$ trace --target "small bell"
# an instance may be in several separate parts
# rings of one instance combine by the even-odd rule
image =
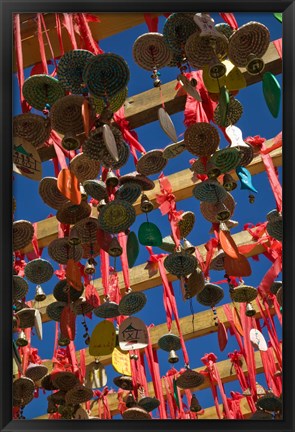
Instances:
[[[237,185],[237,183],[230,174],[229,175],[228,173],[224,175],[223,180],[223,187],[224,187],[227,192],[228,190],[228,192],[233,190],[236,189]]]
[[[242,394],[247,397],[247,396],[251,396],[251,392],[250,388],[246,388],[248,389],[244,390]]]
[[[131,408],[137,405],[137,404],[131,392],[130,392],[127,397],[126,400],[126,406],[127,408]]]
[[[169,353],[168,362],[172,364],[177,363],[179,360],[179,358],[176,353],[175,350],[171,350]]]
[[[105,199],[101,199],[103,200],[100,200],[97,206],[98,210],[99,210],[106,205],[106,203]]]
[[[192,395],[192,397],[190,407],[190,411],[193,412],[198,412],[202,410],[202,408],[198,400],[195,395]]]
[[[216,218],[216,220],[220,222],[224,222],[228,220],[230,218],[231,214],[229,210],[225,205],[224,203],[220,202],[219,202],[215,204]]]
[[[56,413],[58,411],[57,407],[53,401],[49,398],[48,397],[48,402],[47,413],[50,414]]]
[[[81,145],[79,138],[71,133],[66,133],[62,140],[62,144],[63,148],[69,151],[78,149]]]
[[[250,194],[248,198],[249,198],[249,203],[252,204],[255,202],[255,196],[251,194]]]
[[[105,182],[107,187],[114,187],[118,186],[119,180],[117,176],[111,171],[109,171],[107,175],[106,181]]]
[[[61,346],[68,346],[70,343],[70,339],[64,336],[60,333],[59,336],[58,341],[58,345]]]
[[[147,195],[143,194],[142,194],[140,207],[142,212],[144,213],[148,213],[152,211],[154,207],[153,203],[148,199]]]
[[[183,248],[185,252],[189,254],[193,254],[195,251],[195,247],[186,239],[184,239],[183,242]]]
[[[113,237],[111,241],[110,245],[108,249],[108,253],[110,256],[115,257],[121,256],[123,251],[122,248],[119,243],[118,239],[115,237]]]
[[[90,259],[88,259],[85,265],[84,269],[84,273],[91,275],[95,273],[95,266],[92,260]]]
[[[26,346],[28,345],[28,341],[25,334],[23,330],[21,330],[18,334],[18,336],[15,342],[17,346],[22,347]]]
[[[154,79],[153,86],[156,88],[161,86],[161,79],[160,81],[159,77],[158,77]]]
[[[256,313],[256,312],[251,303],[247,303],[246,308],[246,316],[251,317],[255,315]]]
[[[81,241],[77,228],[73,227],[70,232],[69,239],[68,243],[73,246],[75,245],[79,245],[81,242]]]
[[[36,286],[36,291],[35,296],[34,298],[36,302],[41,302],[45,300],[46,299],[46,295],[43,290],[41,286],[39,285]]]
[[[82,200],[87,201],[88,197],[88,196],[82,184],[80,184],[80,191]]]
[[[209,76],[214,79],[218,79],[223,77],[226,73],[226,66],[222,63],[217,60],[219,59],[214,59],[210,65],[209,66]]]
[[[248,63],[246,67],[247,70],[249,74],[253,75],[257,75],[261,73],[263,70],[265,66],[264,62],[261,58],[257,58],[254,54],[250,54],[250,55],[248,58]]]
[[[21,310],[25,307],[26,307],[26,304],[24,302],[20,301],[16,301],[14,304],[15,308],[16,313],[17,312]]]

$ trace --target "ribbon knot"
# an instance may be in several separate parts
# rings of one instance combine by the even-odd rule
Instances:
[[[201,358],[201,360],[207,367],[211,367],[213,363],[216,363],[217,357],[214,353],[208,353],[210,354],[205,354],[205,356]]]
[[[239,364],[241,361],[242,353],[236,350],[233,352],[228,354],[228,358],[229,357],[231,362],[234,363],[235,363]]]

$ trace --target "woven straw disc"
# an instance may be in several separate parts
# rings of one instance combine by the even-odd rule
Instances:
[[[172,58],[172,53],[165,42],[163,35],[159,33],[150,32],[142,35],[137,38],[133,45],[133,56],[136,63],[142,68],[149,71],[153,70],[153,68],[161,69],[162,68],[169,64]]]
[[[120,388],[121,388],[124,390],[133,390],[132,377],[126,376],[118,376],[113,379],[114,384]]]
[[[249,147],[238,147],[240,152],[241,158],[239,164],[239,166],[242,166],[247,167],[252,161],[254,157],[254,153],[253,148],[250,144]]]
[[[159,407],[160,403],[160,401],[154,397],[145,397],[141,399],[140,399],[138,403],[139,406],[148,412],[150,412]]]
[[[24,308],[17,312],[16,313],[16,314],[20,320],[20,322],[19,327],[22,329],[33,327],[35,323],[35,309],[24,307]]]
[[[127,87],[128,82],[130,78],[130,73],[128,65],[124,59],[120,56],[112,53],[106,53],[95,56],[89,60],[84,69],[83,74],[83,81],[86,83],[91,94],[104,99],[105,97],[110,98],[112,97]]]
[[[34,108],[41,111],[43,110],[46,104],[48,104],[51,106],[59,99],[64,96],[64,90],[60,83],[57,79],[50,76],[43,74],[38,75],[34,75],[26,79],[23,86],[23,93],[24,97],[29,104]]]
[[[137,172],[133,172],[123,176],[119,177],[119,184],[122,185],[126,183],[127,182],[134,182],[138,183],[141,187],[143,191],[148,191],[154,189],[155,185],[155,183],[146,176],[138,173]]]
[[[128,90],[129,89],[125,88],[108,100],[108,108],[112,113],[116,113],[123,105],[127,97],[128,93]],[[94,108],[96,112],[96,113],[101,114],[104,109],[106,106],[105,101],[99,98],[93,97],[92,100]]]
[[[212,163],[223,173],[227,173],[235,168],[239,165],[239,162],[241,157],[240,153],[238,149],[234,147],[229,147],[222,150],[217,151],[212,157]]]
[[[256,403],[256,406],[266,411],[273,412],[281,412],[282,410],[282,400],[274,395],[273,393],[268,393],[264,396],[260,397]]]
[[[187,128],[184,135],[184,140],[187,150],[191,153],[197,156],[209,156],[214,153],[217,149],[220,141],[220,138],[217,129],[209,123],[202,122],[191,125]]]
[[[77,377],[71,372],[58,372],[53,374],[52,379],[53,384],[58,388],[63,391],[67,391],[71,389],[76,385],[80,382],[79,381]]]
[[[71,201],[67,201],[58,211],[56,215],[57,220],[62,223],[69,224],[74,224],[85,218],[89,217],[91,213],[91,209],[90,205],[86,202],[82,200],[80,205],[74,205]]]
[[[90,132],[88,137],[85,141],[83,145],[83,151],[84,155],[90,159],[96,160],[101,162],[103,157],[105,160],[109,153],[106,148],[105,142],[103,136],[103,128],[99,127]],[[118,150],[119,155],[119,148],[123,140],[122,134],[117,127],[111,125],[110,128],[112,133],[113,133]],[[115,162],[111,157],[111,159],[115,164]],[[121,151],[122,154],[122,148]],[[119,157],[120,159],[120,154]]]
[[[67,404],[76,405],[77,405],[81,403],[86,402],[92,399],[93,395],[93,391],[90,389],[82,385],[77,385],[66,393],[65,398]]]
[[[220,23],[215,25],[215,29],[224,35],[228,40],[233,33],[234,31],[228,24],[224,23]]]
[[[118,190],[116,191],[115,198],[127,201],[131,204],[135,203],[141,194],[142,189],[140,185],[140,184],[137,183],[133,181],[129,182],[127,182],[120,186]]]
[[[172,274],[178,276],[185,276],[190,274],[194,271],[198,263],[196,257],[182,252],[174,252],[166,257],[164,261],[164,265],[167,271]]]
[[[222,202],[225,200],[227,192],[226,191],[217,181],[208,179],[196,185],[193,190],[193,194],[195,198],[201,201],[203,201],[211,203]]]
[[[150,420],[151,418],[150,414],[147,411],[140,407],[133,407],[126,410],[122,413],[122,418],[125,420]]]
[[[258,293],[257,289],[251,286],[243,285],[242,283],[242,285],[235,287],[230,293],[231,297],[233,301],[242,303],[243,302],[247,302],[247,303],[252,301],[257,297]]]
[[[56,301],[58,302],[53,302],[49,304],[46,308],[46,313],[49,317],[50,319],[58,322],[59,320],[60,322],[62,312],[67,303],[66,302]]]
[[[269,235],[279,241],[282,242],[283,238],[283,222],[281,219],[280,221],[274,222],[268,222],[267,226],[266,224],[266,229]]]
[[[51,374],[47,374],[41,381],[41,387],[45,389],[45,390],[49,390],[49,391],[53,390],[57,390],[57,387],[53,384],[52,380],[52,376]]]
[[[82,244],[87,243],[91,243],[89,242],[95,243],[96,241],[97,232],[99,228],[99,225],[97,219],[92,217],[88,217],[80,221],[73,226],[74,229],[76,229],[79,235]]]
[[[224,293],[223,289],[219,286],[215,284],[210,283],[206,283],[204,288],[201,292],[197,294],[197,300],[201,305],[212,307],[219,303],[223,298],[224,297]]]
[[[29,404],[34,398],[34,393],[27,396],[20,400],[13,398],[13,407],[23,407]]]
[[[197,372],[190,369],[188,369],[183,373],[176,379],[176,386],[182,389],[187,389],[194,388],[198,387],[203,384],[204,380],[204,376],[201,374]]]
[[[167,19],[164,25],[163,31],[164,41],[175,54],[182,55],[183,53],[185,44],[188,38],[193,34],[197,32],[199,33],[199,29],[193,19],[194,14],[182,13],[172,13]]]
[[[101,318],[114,318],[120,315],[119,309],[118,308],[118,304],[114,302],[110,301],[106,301],[106,302],[94,309],[93,311],[95,315]]]
[[[89,258],[98,256],[100,253],[100,247],[97,242],[93,243],[95,244],[89,243],[82,244],[83,252],[82,258],[85,259],[89,259]]]
[[[164,169],[167,164],[168,160],[163,157],[163,150],[151,150],[144,154],[138,161],[136,167],[137,171],[141,174],[146,175],[150,175],[155,174],[160,172]]]
[[[99,180],[86,180],[83,184],[86,193],[96,200],[100,201],[104,199],[108,199],[108,194],[106,185],[103,181]]]
[[[25,373],[25,375],[28,379],[29,378],[35,382],[40,380],[47,375],[48,371],[48,369],[45,365],[41,364],[36,364],[30,363],[32,364],[29,364]]]
[[[268,413],[261,410],[258,410],[248,419],[253,420],[273,420],[273,417],[271,413]]]
[[[194,226],[195,222],[195,214],[191,211],[185,211],[181,216],[181,218],[178,224],[180,232],[180,236],[183,238],[187,237],[191,232]]]
[[[59,190],[57,186],[57,179],[54,177],[43,177],[39,184],[39,194],[41,197],[44,203],[56,210],[60,209],[68,200],[67,199]]]
[[[168,160],[176,157],[180,154],[186,149],[184,141],[181,141],[176,143],[170,144],[164,148],[163,153],[163,157]]]
[[[50,118],[46,119],[42,116],[30,113],[23,113],[13,118],[13,136],[15,136],[23,138],[30,143],[36,148],[38,148],[44,144],[48,139],[50,135],[51,129]]]
[[[29,378],[23,376],[23,377],[19,378],[13,382],[12,389],[13,398],[19,401],[25,400],[30,398],[33,394],[35,389],[35,385],[33,381]]]
[[[261,58],[266,52],[268,48],[270,41],[270,35],[269,31],[266,26],[260,23],[256,22],[250,22],[246,24],[241,26],[237,31],[233,33],[229,40],[228,55],[230,61],[236,66],[241,67],[245,67],[247,64],[249,55],[253,53],[257,58]]]
[[[118,233],[126,230],[134,223],[136,216],[135,211],[131,204],[125,201],[119,200],[115,200],[102,207],[99,214],[98,219],[99,225],[101,229],[109,233]]]
[[[282,219],[282,217],[279,212],[275,209],[268,213],[266,217],[267,221],[271,223],[275,223],[281,221]]]
[[[98,175],[100,171],[100,165],[99,161],[88,158],[84,153],[79,153],[72,159],[69,165],[69,168],[74,175],[78,178],[79,182],[83,183],[85,180],[95,179]]]
[[[89,313],[93,310],[93,306],[89,303],[88,303],[86,299],[82,297],[79,298],[79,299],[74,302],[73,308],[76,315],[84,315]]]
[[[69,244],[69,238],[65,237],[66,238],[59,238],[52,241],[48,246],[48,253],[51,258],[55,261],[60,264],[67,264],[68,260],[72,259],[76,262],[80,261],[83,253],[83,249],[81,245],[76,245],[74,246]]]
[[[51,400],[54,404],[59,405],[65,405],[65,399],[66,391],[62,390],[60,390],[56,392],[51,394],[47,399],[48,401]]]
[[[13,251],[16,251],[22,249],[31,243],[32,239],[33,239],[34,231],[33,225],[28,221],[24,220],[21,220],[13,222]]]
[[[146,295],[144,293],[140,292],[131,292],[122,297],[118,307],[119,314],[127,316],[132,315],[142,310],[146,303],[147,299]]]
[[[172,56],[171,60],[167,66],[168,67],[180,67],[183,61],[183,57],[185,57],[180,52],[176,53],[177,52],[172,52]]]
[[[169,352],[172,350],[176,351],[180,349],[181,347],[180,339],[179,336],[177,336],[171,333],[169,333],[162,336],[161,337],[158,341],[159,348],[165,351]]]
[[[282,281],[274,281],[270,288],[271,294],[272,292],[275,296],[276,294],[280,287],[281,289],[282,285]]]
[[[276,294],[277,300],[280,306],[283,306],[283,291],[282,287],[280,288],[279,288]]]
[[[25,275],[25,276],[29,281],[37,284],[41,284],[46,282],[50,280],[53,275],[54,271],[54,270],[50,262],[46,260],[39,258],[29,262],[26,266],[24,271]]]
[[[204,218],[209,221],[213,223],[214,223],[218,220],[216,218],[218,207],[216,203],[206,202],[201,202],[200,205],[200,210]],[[223,203],[229,211],[230,213],[230,217],[233,215],[235,207],[235,202],[233,197],[230,193],[226,192],[226,197],[223,201]]]
[[[217,105],[214,111],[213,118],[214,121],[217,125],[225,127],[236,124],[239,120],[241,117],[243,113],[243,107],[241,103],[236,99],[232,96],[230,96],[230,99],[227,111],[226,119],[224,125],[222,122],[222,117],[220,113],[220,104]]]
[[[228,48],[228,39],[224,35],[220,33],[219,37],[214,37],[216,45],[215,50],[210,44],[211,36],[201,36],[197,33],[190,35],[185,45],[185,52],[187,56],[189,62],[192,67],[197,68],[202,68],[209,64],[213,60],[217,57],[217,58],[221,60],[225,58],[227,54]]]
[[[201,158],[196,160],[195,161],[192,165],[191,164],[190,170],[197,174],[207,174],[211,172],[209,171],[216,170],[218,169],[213,165],[211,158],[208,158],[205,165]]]
[[[55,286],[53,291],[53,295],[55,299],[59,302],[62,302],[67,303],[69,297],[71,301],[74,301],[78,299],[81,295],[81,291],[78,291],[72,287],[68,283],[66,279],[62,280],[60,280]]]
[[[225,254],[223,250],[219,250],[215,257],[212,260],[210,264],[210,269],[212,270],[219,271],[223,271],[224,269],[224,260]]]
[[[118,161],[115,161],[105,147],[102,156],[102,165],[107,168],[118,169],[119,169],[124,166],[127,162],[130,154],[130,152],[128,144],[120,139],[118,143],[117,142],[118,157]]]
[[[12,298],[13,296],[13,301],[20,300],[22,300],[26,295],[28,291],[28,284],[26,281],[26,280],[19,276],[15,275],[13,275],[13,293]]]
[[[69,91],[74,94],[81,94],[83,90],[82,83],[83,85],[82,75],[84,68],[87,63],[94,55],[94,54],[86,50],[80,49],[67,52],[60,60],[58,66],[58,79],[61,84],[65,90]]]
[[[184,297],[185,299],[189,299],[193,297],[204,289],[205,283],[204,276],[201,270],[197,267],[195,271],[190,275],[186,278],[185,285],[185,290]]]

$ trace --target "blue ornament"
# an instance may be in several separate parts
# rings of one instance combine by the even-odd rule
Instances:
[[[241,183],[241,189],[247,189],[252,191],[256,193],[258,192],[255,188],[252,183],[252,179],[251,174],[246,168],[242,166],[238,166],[236,169],[236,172],[238,176]]]

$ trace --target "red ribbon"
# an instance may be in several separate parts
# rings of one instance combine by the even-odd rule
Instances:
[[[222,18],[232,29],[236,30],[238,29],[238,25],[235,17],[233,13],[219,13],[219,14]]]
[[[282,38],[278,39],[274,41],[273,42],[274,45],[281,59],[282,59]]]
[[[98,42],[95,41],[92,35],[89,25],[87,21],[87,15],[83,13],[77,13],[73,15],[78,28],[78,31],[84,44],[85,48],[96,55],[102,54],[103,50],[99,47]],[[100,19],[97,17],[93,17],[96,18],[96,22],[100,22]]]
[[[145,13],[144,16],[145,21],[147,25],[149,32],[158,32],[158,16],[152,16],[152,14],[150,13]]]
[[[56,29],[58,39],[59,43],[60,51],[62,57],[64,54],[64,48],[63,44],[62,35],[61,26],[60,17],[58,13],[55,13]]]
[[[101,262],[101,268],[100,266],[101,271],[102,283],[104,289],[104,293],[105,297],[108,297],[109,285],[109,256],[102,248],[100,252]]]
[[[63,13],[63,25],[66,29],[69,35],[73,51],[74,50],[78,49],[78,48],[75,35],[74,28],[73,18],[73,14],[65,13]]]
[[[241,303],[240,312],[241,322],[244,334],[244,350],[245,348],[244,356],[246,360],[248,369],[250,388],[255,401],[257,396],[256,381],[256,367],[255,363],[254,350],[252,344],[250,340],[250,331],[255,321],[253,318],[246,316],[246,303]]]
[[[232,364],[235,369],[237,376],[239,382],[243,391],[244,391],[249,388],[248,387],[248,383],[244,372],[241,366],[243,354],[241,353],[236,350],[233,352],[228,354],[228,356]],[[252,412],[256,412],[256,408],[255,403],[251,395],[247,397],[247,401]]]
[[[118,240],[123,251],[120,257],[121,259],[122,269],[125,286],[126,291],[128,291],[130,287],[129,267],[128,265],[127,254],[127,236],[124,232],[120,232],[118,236]]]

